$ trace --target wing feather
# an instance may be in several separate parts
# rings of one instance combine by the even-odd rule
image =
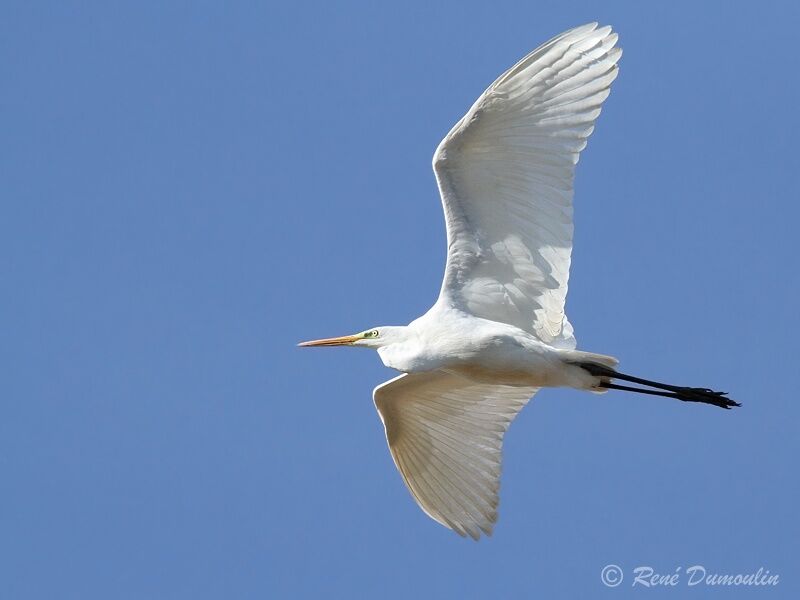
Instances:
[[[530,53],[495,81],[442,141],[433,158],[434,169],[442,198],[448,234],[448,259],[439,300],[481,317],[512,324],[559,348],[575,348],[575,337],[564,310],[568,282],[573,233],[572,208],[574,170],[617,73],[621,50],[615,47],[618,37],[610,28],[591,23],[562,33]]]
[[[443,371],[428,372],[402,375],[377,387],[373,394],[376,407],[384,424],[388,444],[394,461],[412,495],[420,507],[435,520],[462,535],[478,539],[482,533],[489,535],[497,518],[498,497],[503,437],[510,423],[537,389],[494,385],[477,383]]]

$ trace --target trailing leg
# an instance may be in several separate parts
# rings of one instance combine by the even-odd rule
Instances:
[[[600,387],[673,398],[683,401],[705,403],[727,409],[741,405],[726,397],[726,392],[717,392],[707,388],[700,388],[676,386],[639,378],[622,373],[606,366],[593,363],[576,363],[582,368],[594,376],[601,377]],[[612,378],[657,389],[655,390],[612,383]]]

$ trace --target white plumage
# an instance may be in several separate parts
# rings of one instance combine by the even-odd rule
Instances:
[[[573,234],[572,205],[574,169],[617,74],[621,49],[614,47],[618,36],[608,27],[597,28],[594,23],[562,33],[529,54],[500,77],[488,88],[439,145],[433,162],[446,216],[449,253],[441,295],[478,316],[514,325],[557,347],[575,348],[575,340],[564,311]]]
[[[409,489],[419,505],[432,518],[462,535],[469,535],[477,540],[481,531],[489,535],[496,520],[503,435],[514,418],[535,392],[537,388],[504,386],[471,382],[465,378],[438,371],[402,375],[377,387],[374,392],[375,403],[385,427],[391,454]]]
[[[435,152],[433,164],[445,214],[448,250],[444,279],[438,300],[426,314],[404,327],[379,327],[355,335],[304,342],[304,346],[350,345],[376,348],[384,364],[405,373],[375,388],[374,401],[385,427],[392,458],[417,503],[432,518],[462,535],[490,534],[496,520],[503,437],[512,420],[540,387],[567,386],[599,392],[610,388],[636,391],[729,408],[737,404],[710,390],[665,385],[616,372],[614,357],[575,350],[576,340],[564,311],[573,235],[572,204],[574,169],[617,74],[620,54],[612,28],[593,23],[564,32],[536,49],[497,79],[446,136]],[[615,378],[655,387],[658,391],[613,384]]]

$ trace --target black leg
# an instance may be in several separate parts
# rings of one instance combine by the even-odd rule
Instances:
[[[741,405],[734,401],[717,394],[711,395],[688,395],[684,393],[676,392],[669,392],[656,390],[652,390],[630,386],[621,385],[609,382],[601,382],[599,387],[610,389],[626,391],[650,395],[673,398],[683,401],[706,403],[726,409]]]
[[[726,392],[717,392],[707,388],[700,388],[676,386],[639,378],[618,372],[608,367],[594,363],[578,363],[579,366],[594,376],[620,380],[668,391],[666,392],[659,392],[631,386],[624,386],[606,381],[600,384],[602,387],[665,397],[671,397],[684,401],[705,403],[728,409],[740,405],[736,402],[725,397]]]

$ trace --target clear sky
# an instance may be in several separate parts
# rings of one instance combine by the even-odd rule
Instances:
[[[798,290],[798,144],[800,93],[796,2],[452,2],[437,3],[160,3],[157,10],[134,3],[4,3],[0,13],[0,506],[0,599],[117,599],[321,597],[560,598],[686,597],[683,589],[644,592],[631,586],[632,568],[648,565],[667,575],[699,563],[711,573],[751,573],[762,567],[782,576],[778,588],[727,590],[740,597],[797,598],[798,585]],[[393,376],[369,350],[298,350],[296,341],[410,321],[428,308],[438,293],[445,255],[444,227],[429,161],[439,140],[495,77],[532,48],[569,27],[596,19],[620,31],[621,72],[577,171],[576,234],[568,309],[581,348],[618,356],[625,371],[646,377],[726,390],[745,405],[733,412],[656,398],[545,389],[523,412],[507,436],[499,522],[493,537],[475,544],[435,524],[416,507],[393,466],[371,398],[373,386]],[[621,566],[626,580],[613,591],[601,584],[600,571],[610,562]]]

